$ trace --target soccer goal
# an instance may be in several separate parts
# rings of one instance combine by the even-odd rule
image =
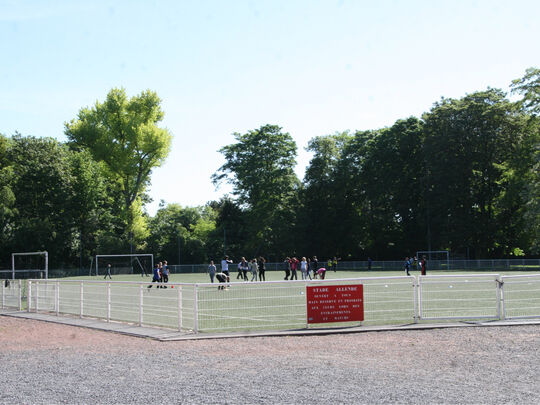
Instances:
[[[147,275],[151,275],[154,264],[154,259],[153,254],[112,254],[108,255],[95,255],[95,275],[106,275],[107,265],[111,264],[111,274],[141,274],[141,276]]]
[[[48,278],[48,251],[43,251],[41,252],[26,252],[12,253],[11,260],[12,265],[11,274],[12,279],[19,278]]]
[[[426,257],[428,264],[428,268],[431,270],[450,270],[450,264],[449,251],[445,250],[441,251],[417,251],[416,256],[419,262],[423,256],[427,256]]]

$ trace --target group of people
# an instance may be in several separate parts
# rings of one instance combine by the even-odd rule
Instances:
[[[300,271],[302,280],[321,279],[325,279],[327,267],[319,267],[319,261],[315,255],[312,259],[304,257],[300,260],[295,257],[289,258],[288,256],[284,261],[285,280],[298,280],[297,272]],[[242,257],[237,266],[237,278],[246,282],[251,281],[266,281],[265,273],[266,271],[266,260],[263,256],[249,260],[244,257]],[[221,261],[221,271],[218,272],[215,262],[211,260],[208,268],[211,284],[216,280],[221,284],[230,282],[230,273],[229,266],[234,263],[227,255]],[[337,264],[339,259],[336,257],[328,260],[328,269],[332,269],[336,272]],[[218,289],[224,289],[225,285],[220,285]],[[251,274],[251,279],[248,278]]]
[[[327,268],[323,267],[319,268],[319,263],[316,255],[312,259],[304,257],[299,260],[295,257],[289,258],[288,256],[284,261],[285,280],[298,280],[297,272],[300,271],[301,273],[302,280],[313,279],[318,279],[316,278],[324,279],[326,274]],[[329,259],[328,264],[329,269],[333,268],[336,272],[338,258]]]
[[[407,276],[410,276],[410,271],[413,270],[417,270],[419,265],[420,267],[421,275],[426,275],[427,273],[427,260],[425,255],[424,254],[420,260],[418,260],[416,256],[412,257],[405,257],[404,267],[405,273],[406,271]]]
[[[248,272],[251,273],[251,281],[257,281],[257,277],[259,281],[266,281],[265,275],[266,267],[266,260],[262,257],[252,259],[248,261],[243,256],[237,266],[237,275],[236,279],[241,279],[248,282]]]
[[[152,283],[156,282],[158,284],[157,288],[167,288],[166,284],[169,280],[169,272],[168,265],[166,259],[165,261],[154,264],[153,271],[153,276]],[[153,284],[149,284],[148,288],[152,288]]]

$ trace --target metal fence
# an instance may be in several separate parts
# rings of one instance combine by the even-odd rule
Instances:
[[[462,319],[474,320],[494,319],[540,318],[540,274],[513,276],[501,276],[497,274],[466,275],[443,275],[355,278],[335,280],[312,280],[216,284],[207,283],[197,284],[170,283],[166,286],[144,282],[54,280],[28,280],[24,282],[2,283],[2,307],[57,314],[64,314],[167,328],[190,332],[211,332],[296,329],[311,327],[307,322],[307,286],[363,284],[364,322],[339,323],[339,326],[380,325]],[[336,327],[335,323],[314,325],[318,327]]]
[[[523,271],[540,272],[540,259],[487,259],[483,260],[428,260],[427,271],[434,271],[487,271],[491,272],[508,271]],[[398,261],[372,261],[370,269],[367,261],[338,261],[337,271],[371,271],[375,272],[384,271],[402,271],[404,267],[404,260]],[[77,277],[95,275],[95,267],[90,268],[53,268],[48,270],[50,278]],[[184,265],[169,265],[169,269],[173,274],[204,273],[208,272],[208,264],[186,264]],[[136,267],[124,266],[118,266],[113,269],[113,274],[140,274],[140,270]],[[15,278],[44,278],[44,274],[36,275],[35,271],[18,270]],[[266,264],[266,271],[285,271],[285,266],[283,262],[270,262]],[[11,278],[11,270],[0,270],[0,278]],[[229,269],[232,273],[236,272],[238,263],[229,264]],[[327,267],[326,262],[322,260],[318,262],[318,268]],[[221,270],[220,262],[216,262],[217,269]],[[151,274],[151,269],[147,269],[147,273]],[[419,270],[413,266],[412,270]]]
[[[4,280],[0,280],[1,284],[0,293],[1,291],[1,301],[2,309],[13,309],[22,310],[22,304],[23,296],[25,292],[26,283],[19,279],[15,280],[6,279]]]
[[[500,259],[478,260],[448,260],[429,260],[427,266],[427,270],[442,271],[540,271],[540,259]],[[337,270],[342,271],[401,271],[404,267],[404,260],[397,261],[372,261],[370,269],[368,261],[338,261]],[[208,269],[208,264],[188,264],[184,265],[168,265],[172,273],[205,273]],[[266,271],[285,271],[285,264],[282,262],[270,262],[266,264]],[[229,270],[234,273],[237,269],[238,263],[229,264]],[[327,267],[326,261],[318,261],[318,268]],[[221,269],[220,264],[216,262],[216,268]]]

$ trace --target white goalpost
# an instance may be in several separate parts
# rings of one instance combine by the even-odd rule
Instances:
[[[153,254],[110,254],[106,255],[95,255],[95,275],[98,276],[99,272],[100,259],[106,258],[111,259],[116,259],[121,258],[129,260],[129,265],[132,271],[134,266],[139,269],[141,274],[146,273],[151,274],[154,266],[154,258]],[[150,260],[150,268],[147,269],[143,263],[138,258],[145,258],[145,260]],[[103,260],[100,262],[103,263]]]
[[[450,269],[449,251],[445,250],[439,251],[431,251],[417,251],[416,256],[419,261],[425,255],[428,261],[428,266],[430,261],[435,261],[440,263],[439,270],[451,270]],[[446,269],[444,269],[442,265],[443,263],[446,265]]]
[[[40,273],[40,275],[44,274],[44,279],[48,279],[48,251],[43,251],[41,252],[26,252],[12,253],[12,279],[15,280],[15,274],[18,273],[28,272],[28,273],[32,272],[36,272]],[[43,268],[17,269],[15,263],[15,259],[19,256],[35,256],[44,257],[44,264]]]

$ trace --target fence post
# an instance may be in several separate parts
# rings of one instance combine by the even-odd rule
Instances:
[[[418,318],[421,319],[423,315],[422,307],[422,288],[421,279],[425,276],[419,275],[418,278],[418,285],[417,289],[418,297]]]
[[[198,333],[198,287],[197,289],[198,285],[196,283],[194,286],[194,333]]]
[[[304,286],[304,295],[306,298],[306,307],[305,305],[306,311],[306,317],[305,315],[306,323],[306,329],[309,329],[309,321],[307,313],[307,279],[306,282]]]
[[[83,312],[84,308],[83,304],[84,294],[84,285],[82,281],[80,283],[80,318],[84,317],[83,316]]]
[[[22,311],[22,281],[20,278],[18,281],[18,287],[19,291],[18,296],[18,303],[19,311]]]
[[[139,289],[139,326],[142,326],[143,320],[143,286],[144,285],[140,284]]]
[[[31,280],[28,280],[27,283],[27,292],[28,290],[27,297],[27,312],[30,312],[31,306],[31,298],[32,300],[31,294],[31,290],[32,284]]]
[[[6,281],[2,280],[2,309],[6,308],[5,307],[5,282]]]
[[[39,282],[38,280],[35,284],[35,312],[37,313],[39,310]]]
[[[55,306],[56,316],[59,316],[59,307],[60,295],[59,288],[60,284],[59,281],[56,281],[55,296]]]
[[[418,323],[419,322],[419,318],[418,305],[419,295],[418,280],[416,276],[413,276],[413,283],[414,303],[414,323]]]
[[[182,286],[179,285],[178,288],[178,329],[180,333],[182,330]]]
[[[498,276],[497,279],[497,295],[498,307],[497,311],[498,319],[501,320],[505,320],[506,318],[505,312],[504,289],[504,277],[502,276]]]
[[[107,322],[110,322],[111,304],[111,286],[110,282],[108,283],[107,284]]]

